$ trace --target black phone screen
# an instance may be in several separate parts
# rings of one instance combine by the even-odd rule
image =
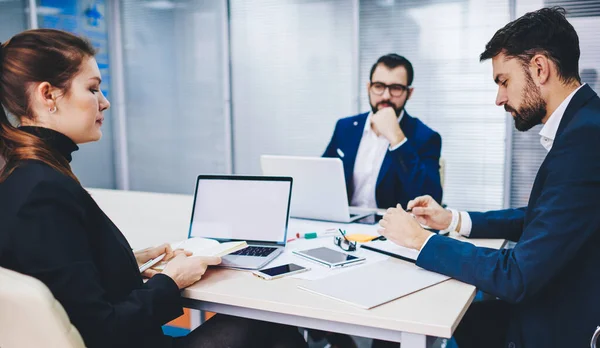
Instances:
[[[259,271],[270,276],[275,276],[292,272],[304,269],[304,267],[294,264],[286,264],[288,265],[283,265],[266,269],[263,269]]]

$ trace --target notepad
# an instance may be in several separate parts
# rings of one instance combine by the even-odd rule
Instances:
[[[193,252],[193,256],[210,256],[221,257],[235,252],[245,248],[249,245],[244,241],[227,242],[221,243],[213,239],[197,237],[193,237],[178,243],[172,243],[171,246],[174,249],[178,248]],[[153,267],[153,269],[160,270],[164,269],[167,263],[166,262],[162,262]]]
[[[357,267],[353,270],[319,280],[309,281],[297,287],[301,289],[355,306],[365,309],[370,309],[447,280],[449,277],[422,269],[413,265],[390,261],[383,261],[374,264]],[[368,287],[360,285],[369,283]]]
[[[359,243],[365,243],[371,241],[375,238],[380,237],[376,235],[364,234],[354,233],[352,234],[348,234],[347,233],[346,238],[351,241],[355,241]]]
[[[419,255],[419,251],[415,249],[412,249],[400,246],[388,240],[382,241],[383,240],[378,240],[362,244],[361,247],[366,249],[384,254],[390,256],[414,263]]]

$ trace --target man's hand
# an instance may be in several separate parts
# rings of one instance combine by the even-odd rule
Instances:
[[[379,224],[381,228],[378,231],[379,233],[396,244],[405,247],[413,249],[420,250],[425,242],[433,233],[425,230],[421,227],[417,221],[398,204],[396,208],[389,208]]]
[[[452,213],[448,210],[442,207],[430,196],[421,196],[412,200],[407,203],[407,209],[411,210],[412,213],[420,224],[428,226],[433,229],[440,230],[444,230],[448,228],[452,221]]]
[[[389,142],[391,148],[401,143],[406,137],[401,129],[394,109],[390,107],[387,107],[380,110],[376,113],[372,115],[371,122],[371,126],[374,131],[378,136],[381,135],[385,137]]]

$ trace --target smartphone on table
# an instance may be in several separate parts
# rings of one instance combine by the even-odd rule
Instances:
[[[292,263],[269,268],[258,270],[253,272],[254,275],[266,280],[270,280],[279,278],[290,275],[301,273],[311,269],[295,264]]]

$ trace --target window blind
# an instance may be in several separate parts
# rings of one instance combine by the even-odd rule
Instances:
[[[0,1],[0,42],[5,42],[11,37],[27,28],[27,20],[26,13],[27,3],[23,0],[8,0],[4,1]]]
[[[599,15],[600,1],[545,1],[519,0],[517,17],[534,10],[547,6],[563,6],[567,11],[567,18],[574,27],[579,36],[581,56],[579,63],[580,73],[583,82],[589,84],[596,92],[600,90],[600,81],[599,77],[600,67],[600,38],[597,34],[600,30],[600,24]],[[527,205],[531,189],[537,172],[547,153],[540,143],[539,132],[543,126],[539,125],[524,134],[513,129],[512,146],[513,147],[510,203],[510,207],[518,207]]]
[[[331,136],[337,119],[356,114],[356,72],[353,68],[354,26],[353,1],[347,0],[231,0],[230,4],[233,131],[234,129],[234,168],[237,173],[260,174],[260,154],[273,154],[321,156]]]
[[[226,19],[226,6],[220,1],[122,0],[122,21],[125,79],[128,159],[131,190],[179,193],[193,194],[196,176],[201,173],[225,173],[227,157],[226,145],[224,76],[228,67],[224,60],[224,46],[223,30]]]

